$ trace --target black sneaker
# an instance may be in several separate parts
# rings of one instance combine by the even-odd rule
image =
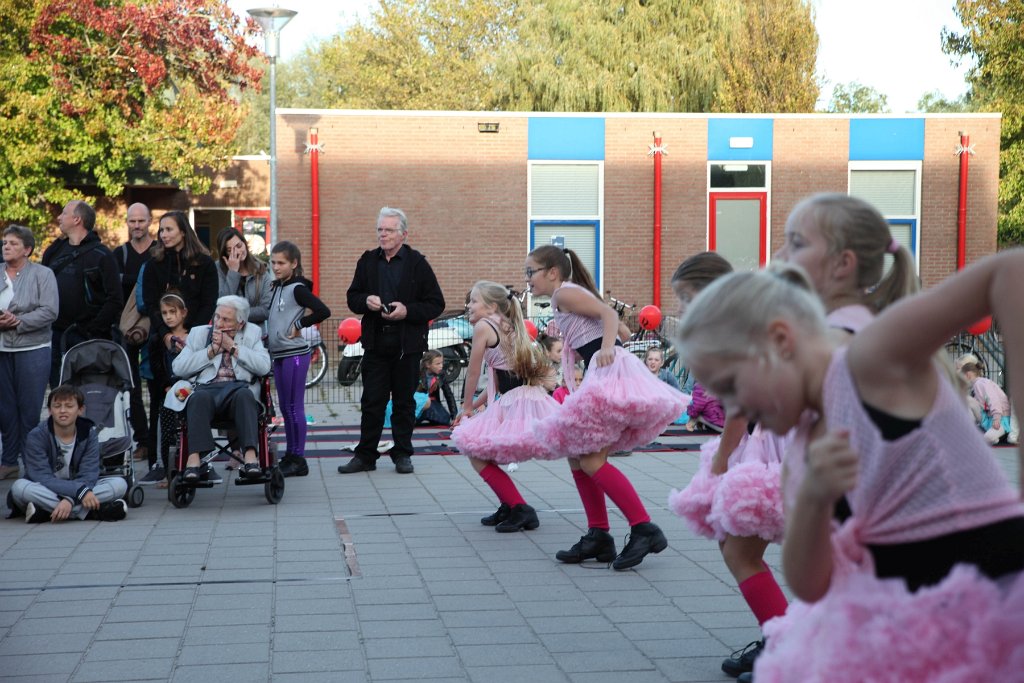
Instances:
[[[115,500],[101,503],[97,510],[90,510],[86,517],[87,520],[114,522],[125,519],[127,512],[127,505],[123,499],[117,499]]]
[[[223,479],[211,464],[208,464],[200,470],[200,480],[206,482],[216,484],[222,483]]]
[[[287,454],[278,464],[280,471],[284,477],[303,477],[309,475],[309,470],[308,465],[304,457],[291,454]]]
[[[524,504],[519,504],[511,508],[511,515],[505,520],[496,525],[495,530],[500,533],[509,533],[524,530],[533,530],[539,527],[539,520],[535,509],[528,505]]]
[[[613,569],[620,571],[628,569],[640,564],[646,555],[650,553],[659,553],[667,547],[667,540],[660,528],[651,522],[644,522],[632,527],[626,544],[622,551],[614,560],[612,564]]]
[[[568,550],[561,550],[556,553],[555,558],[564,563],[580,563],[588,559],[596,559],[600,562],[611,562],[616,556],[615,542],[612,536],[605,530],[597,528],[590,528],[584,536]]]
[[[153,485],[166,479],[166,473],[163,467],[158,466],[152,469],[141,479],[137,483],[142,486]]]
[[[367,472],[376,470],[376,463],[366,461],[358,457],[353,457],[347,464],[339,466],[336,470],[341,474],[345,474],[363,472]]]
[[[741,674],[737,678],[737,683],[754,683],[753,672],[746,672]]]
[[[723,661],[721,667],[723,672],[732,677],[737,677],[748,672],[752,672],[755,660],[762,652],[764,648],[764,639],[749,643],[746,647],[733,652],[731,656]]]
[[[511,511],[510,506],[502,502],[499,507],[495,512],[488,516],[481,518],[480,523],[485,526],[496,526],[508,519]]]
[[[36,524],[50,521],[52,512],[41,509],[38,509],[33,502],[28,502],[25,511],[25,521],[29,524]]]

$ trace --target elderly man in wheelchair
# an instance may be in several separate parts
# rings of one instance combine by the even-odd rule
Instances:
[[[212,325],[197,326],[190,331],[185,346],[173,363],[174,375],[193,381],[195,386],[185,405],[188,452],[181,480],[192,485],[200,480],[202,456],[215,450],[212,424],[216,420],[225,420],[232,423],[243,458],[240,474],[245,479],[262,477],[258,455],[259,433],[258,423],[261,406],[258,398],[260,389],[259,378],[269,374],[272,367],[270,356],[261,339],[261,327],[247,322],[250,303],[240,296],[223,296],[218,299]]]

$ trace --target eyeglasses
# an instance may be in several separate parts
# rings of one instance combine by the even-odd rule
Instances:
[[[395,234],[401,231],[397,228],[383,228],[377,227],[376,231],[378,235],[383,234]]]
[[[535,269],[531,267],[526,267],[524,271],[527,279],[532,278],[534,274],[541,272],[550,268],[551,267],[547,267],[539,268]]]

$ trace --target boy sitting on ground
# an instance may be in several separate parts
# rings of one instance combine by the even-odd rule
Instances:
[[[127,507],[123,498],[128,486],[122,477],[100,478],[100,454],[97,433],[94,423],[85,417],[85,397],[78,388],[70,385],[61,385],[50,393],[48,403],[50,416],[27,435],[23,452],[26,477],[15,481],[8,495],[9,517],[24,516],[29,524],[47,521],[58,522],[73,518],[106,521],[118,521],[125,518]]]

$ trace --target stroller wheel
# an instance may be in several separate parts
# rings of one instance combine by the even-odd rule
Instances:
[[[184,508],[189,506],[195,497],[195,488],[184,484],[180,475],[176,475],[172,480],[168,488],[168,498],[173,505],[177,508]]]
[[[265,494],[266,498],[270,504],[277,504],[282,499],[285,486],[285,479],[279,467],[275,466],[270,470],[269,479],[265,484]]]
[[[129,507],[134,508],[140,507],[144,500],[144,490],[141,486],[135,485],[129,490],[127,503]]]

